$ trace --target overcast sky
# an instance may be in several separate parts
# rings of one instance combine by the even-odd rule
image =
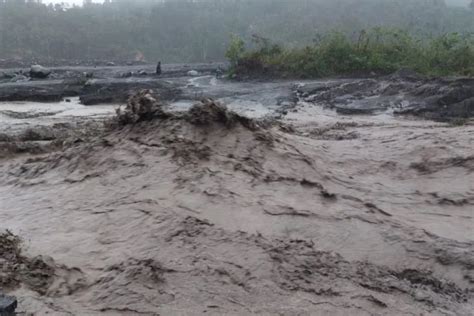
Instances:
[[[60,3],[62,2],[72,4],[82,4],[83,2],[83,0],[43,0],[43,3]],[[458,5],[462,5],[466,6],[469,2],[471,0],[447,0],[447,3]],[[103,0],[93,0],[93,2],[103,2]]]
[[[73,4],[81,4],[82,2],[82,0],[43,0],[42,2],[47,4],[48,3],[61,3],[61,2]]]
[[[82,4],[83,2],[83,0],[43,0],[42,2],[47,4],[50,3],[63,3],[61,2],[72,4]],[[94,0],[94,2],[103,2],[99,0],[98,0]]]

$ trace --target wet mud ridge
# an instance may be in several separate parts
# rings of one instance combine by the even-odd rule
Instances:
[[[251,119],[228,110],[225,105],[208,98],[184,112],[170,112],[150,91],[144,90],[132,98],[103,131],[82,141],[65,144],[60,150],[32,156],[3,159],[0,165],[0,227],[12,230],[0,234],[0,283],[7,294],[18,297],[18,311],[57,315],[94,314],[117,315],[319,315],[472,315],[474,304],[474,244],[472,211],[474,202],[472,142],[474,138],[474,126],[453,127],[447,124],[413,121],[375,121],[368,118],[326,117],[312,113],[319,110],[309,102],[300,104],[280,121]]]

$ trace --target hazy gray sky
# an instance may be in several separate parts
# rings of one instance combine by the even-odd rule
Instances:
[[[61,2],[72,4],[82,4],[83,2],[83,0],[43,0],[43,3],[47,3],[45,4],[52,3],[63,3]],[[94,0],[94,2],[103,2],[100,0]]]
[[[43,3],[61,3],[61,2],[73,4],[81,4],[82,2],[82,0],[43,0]]]
[[[43,0],[43,3],[60,3],[62,2],[72,4],[82,4],[83,2],[83,0]],[[447,4],[462,5],[466,6],[468,5],[470,0],[446,0]],[[103,2],[103,0],[93,0],[93,2]]]

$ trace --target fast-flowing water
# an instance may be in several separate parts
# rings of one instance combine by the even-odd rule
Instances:
[[[223,101],[233,110],[253,117],[278,116],[281,124],[269,129],[253,130],[242,125],[230,126],[213,122],[207,126],[196,126],[181,118],[146,122],[116,130],[89,142],[81,141],[62,152],[39,155],[30,160],[20,156],[4,160],[0,165],[0,228],[8,229],[25,239],[26,256],[42,255],[38,271],[20,279],[22,261],[10,274],[24,282],[11,292],[21,298],[20,311],[42,314],[175,315],[278,315],[420,315],[470,315],[473,306],[474,224],[474,126],[468,122],[461,126],[393,115],[391,107],[377,109],[376,113],[359,115],[342,114],[311,95],[295,97],[295,90],[302,82],[283,81],[262,83],[221,81],[208,76],[187,80],[182,99],[170,103],[171,108],[185,112],[201,96],[210,96]],[[4,123],[14,129],[29,124],[48,124],[77,119],[94,119],[113,114],[116,105],[85,107],[74,100],[55,104],[19,103],[1,105]],[[311,82],[317,89],[330,81]],[[370,96],[369,101],[379,102],[381,98]],[[37,282],[37,275],[43,276],[47,281]]]

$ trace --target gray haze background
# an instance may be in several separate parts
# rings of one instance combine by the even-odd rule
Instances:
[[[66,3],[71,4],[82,5],[83,1],[81,0],[43,0],[43,3],[47,3],[45,4],[52,3],[54,4],[59,3]],[[101,3],[104,1],[100,0],[94,0],[93,2]]]
[[[80,5],[82,4],[83,0],[43,0],[43,3],[64,3]],[[470,0],[446,0],[446,3],[451,5],[462,6],[466,6],[469,4]],[[104,1],[102,0],[93,0],[93,2],[101,3]],[[130,0],[132,1],[134,0]]]
[[[124,61],[135,60],[174,62],[193,62],[225,60],[227,50],[234,37],[241,38],[249,47],[262,46],[271,49],[270,43],[290,48],[298,48],[315,43],[328,36],[342,35],[348,37],[349,41],[359,41],[362,34],[375,28],[384,35],[400,29],[407,34],[398,33],[405,42],[400,47],[406,47],[411,35],[414,42],[442,36],[440,44],[450,47],[457,43],[459,36],[465,37],[474,35],[474,10],[458,7],[445,7],[443,0],[202,0],[198,1],[182,0],[117,0],[108,5],[96,5],[66,9],[45,5],[50,1],[82,4],[82,0],[43,0],[43,5],[31,3],[25,6],[25,1],[0,1],[0,59],[49,61],[66,60],[78,61],[91,60]],[[448,0],[452,3],[466,3],[466,0]]]

